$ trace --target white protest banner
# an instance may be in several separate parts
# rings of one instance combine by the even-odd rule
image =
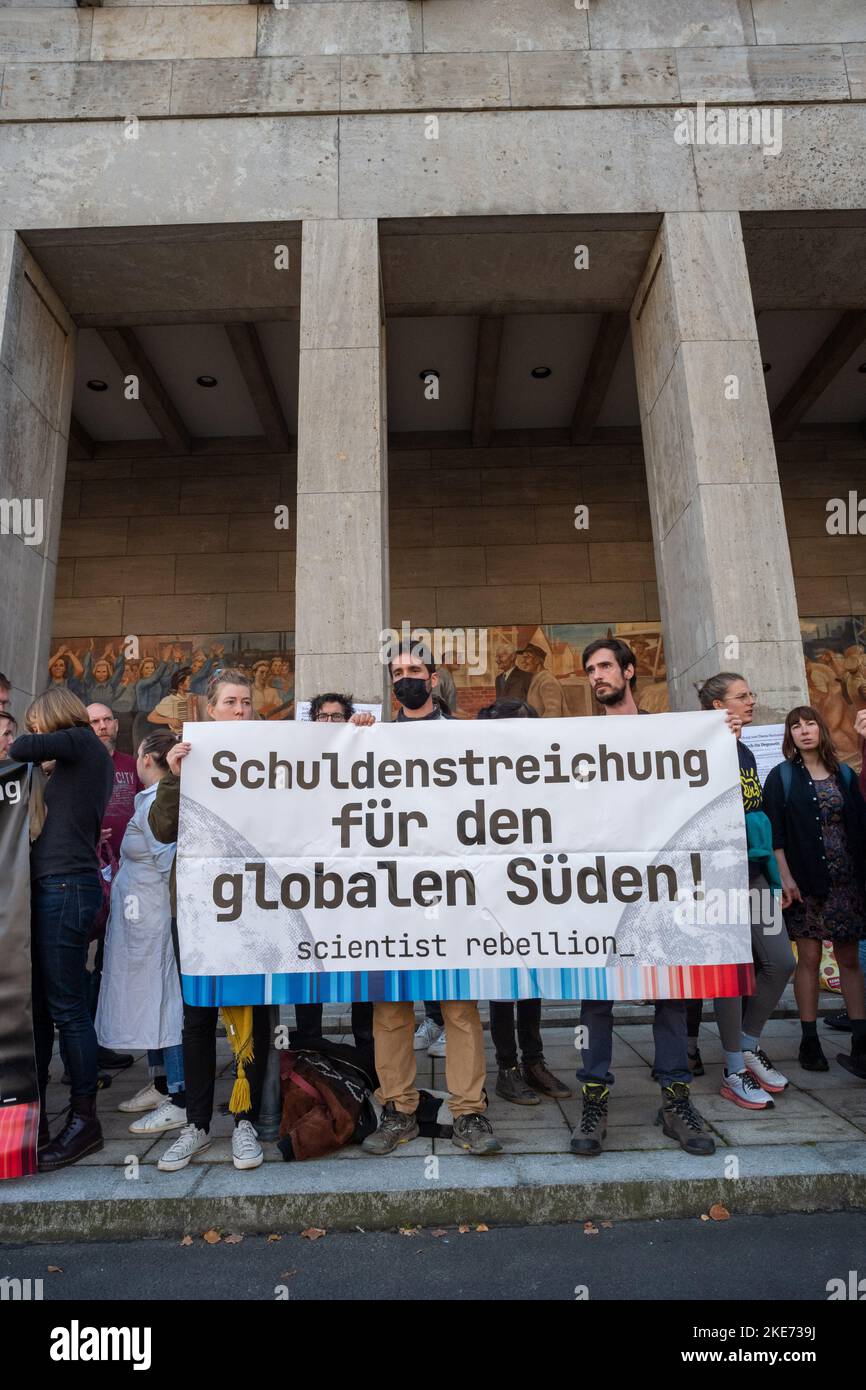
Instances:
[[[718,712],[645,717],[476,722],[444,720],[365,727],[235,721],[184,726],[193,749],[183,763],[177,869],[179,937],[186,999],[197,1004],[366,999],[716,997],[750,991],[752,975],[744,823],[735,740]],[[716,904],[713,915],[700,911],[705,896]]]

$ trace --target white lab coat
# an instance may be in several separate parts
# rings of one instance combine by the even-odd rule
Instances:
[[[106,931],[103,971],[95,1024],[99,1045],[114,1049],[157,1049],[180,1044],[182,1029],[182,998],[172,944],[169,879],[176,846],[157,841],[148,827],[148,816],[158,783],[135,795],[135,808],[121,843],[119,869],[112,884],[110,912]]]

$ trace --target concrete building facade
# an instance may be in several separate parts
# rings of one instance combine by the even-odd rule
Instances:
[[[760,696],[760,720],[776,719],[807,694],[803,627],[838,622],[838,697],[858,705],[861,674],[846,658],[866,615],[866,542],[857,527],[828,531],[828,501],[858,494],[866,458],[866,7],[848,0],[348,0],[0,3],[0,497],[6,501],[0,545],[0,665],[12,677],[16,709],[45,684],[52,639],[160,634],[293,633],[296,697],[335,687],[373,701],[386,691],[378,635],[390,625],[516,628],[662,624],[670,708],[694,708],[694,682],[720,668],[743,669]],[[42,502],[42,534],[26,534],[27,504]]]

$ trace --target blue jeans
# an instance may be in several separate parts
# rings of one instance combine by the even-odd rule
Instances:
[[[676,1082],[691,1082],[691,1073],[688,1065],[686,1011],[686,1000],[659,1000],[655,1005],[653,1028],[655,1051],[653,1070],[660,1085],[664,1087]],[[611,1070],[613,1035],[613,1001],[596,1001],[584,1000],[581,1009],[581,1025],[587,1029],[587,1044],[582,1053],[582,1066],[576,1074],[580,1083],[597,1082],[612,1085],[615,1079]]]
[[[156,1077],[165,1075],[169,1096],[184,1091],[183,1048],[181,1042],[179,1044],[161,1049],[147,1050],[147,1057],[150,1077]]]
[[[95,869],[92,874],[45,876],[33,882],[31,892],[31,945],[33,980],[33,1025],[39,1095],[45,1096],[54,1041],[54,1024],[59,1030],[74,1097],[92,1097],[97,1091],[97,1040],[90,1010],[85,966],[92,927],[103,902],[101,881]]]

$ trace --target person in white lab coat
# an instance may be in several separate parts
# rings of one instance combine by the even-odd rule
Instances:
[[[133,1134],[155,1134],[181,1128],[187,1123],[181,1038],[183,1013],[180,983],[172,944],[169,879],[176,846],[157,841],[149,827],[148,815],[160,780],[168,770],[166,756],[178,736],[166,728],[149,733],[137,749],[137,775],[145,788],[135,796],[134,809],[120,848],[120,866],[112,885],[110,913],[106,933],[102,983],[96,1019],[97,1036],[102,1046],[127,1049],[146,1048],[151,1079],[147,1086],[119,1107],[124,1112],[145,1112],[128,1127]]]

